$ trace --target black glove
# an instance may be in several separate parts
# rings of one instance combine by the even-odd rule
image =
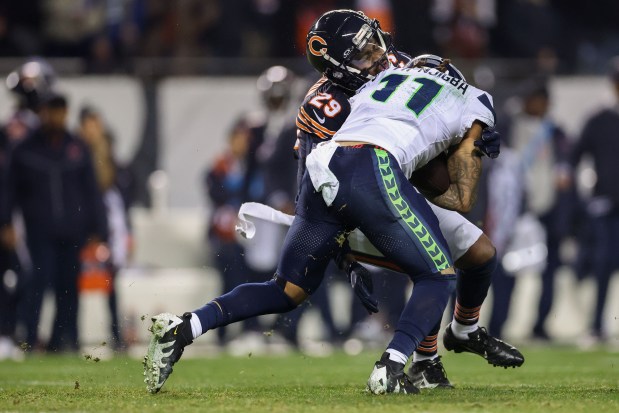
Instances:
[[[500,134],[493,128],[487,128],[482,131],[481,138],[475,141],[474,144],[481,152],[490,158],[494,159],[498,157],[500,153]]]
[[[363,305],[370,314],[379,312],[378,301],[371,295],[373,292],[373,285],[371,273],[364,267],[356,261],[352,261],[347,269],[347,273],[349,281],[355,293]]]

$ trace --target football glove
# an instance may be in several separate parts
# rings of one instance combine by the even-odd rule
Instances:
[[[349,265],[347,269],[348,278],[353,290],[363,305],[370,314],[379,312],[378,301],[372,296],[373,290],[373,285],[371,273],[364,267],[356,261],[352,261]]]
[[[494,159],[498,157],[500,153],[500,134],[493,128],[487,128],[482,131],[482,137],[474,142],[475,147],[485,155],[492,159]]]

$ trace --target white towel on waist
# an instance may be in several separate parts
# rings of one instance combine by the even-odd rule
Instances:
[[[306,166],[315,190],[322,193],[322,196],[327,206],[331,206],[339,190],[339,182],[329,168],[330,161],[335,151],[339,145],[332,141],[328,141],[319,144],[308,156],[306,160]]]

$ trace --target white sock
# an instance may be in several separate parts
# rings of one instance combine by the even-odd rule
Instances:
[[[421,353],[415,351],[413,354],[413,363],[414,363],[427,360],[432,360],[437,358],[438,357],[438,353],[432,354],[434,355],[429,355]]]
[[[198,317],[195,313],[191,313],[192,316],[190,320],[191,327],[192,331],[193,339],[195,339],[201,335],[203,334],[202,326],[200,321]]]
[[[408,361],[408,357],[402,353],[396,350],[392,349],[387,349],[386,352],[389,353],[389,359],[396,362],[406,365],[407,361]]]
[[[479,328],[477,323],[470,325],[466,325],[459,323],[454,319],[450,326],[451,330],[456,338],[463,340],[469,339],[468,334],[474,332]]]

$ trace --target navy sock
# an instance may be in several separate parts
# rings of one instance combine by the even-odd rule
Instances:
[[[231,291],[215,299],[194,312],[199,318],[203,332],[252,317],[267,314],[284,313],[296,308],[296,304],[286,295],[281,287],[272,280],[264,283],[247,283],[238,286]]]
[[[492,276],[497,265],[497,258],[495,253],[488,261],[478,266],[464,270],[459,270],[456,289],[457,301],[454,314],[454,317],[458,323],[465,325],[474,324],[478,323],[480,309],[488,293],[492,280]]]
[[[437,273],[430,276],[421,278],[415,282],[412,294],[399,319],[394,336],[388,347],[404,354],[410,356],[426,336],[440,321],[447,303],[455,287],[455,275],[444,275]]]

